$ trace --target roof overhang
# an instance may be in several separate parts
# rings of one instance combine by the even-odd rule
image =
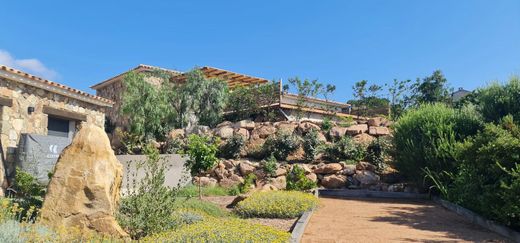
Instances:
[[[112,107],[114,102],[110,100],[104,98],[89,94],[85,92],[63,85],[44,79],[29,74],[15,69],[4,66],[0,66],[0,77],[2,77],[13,81],[45,90],[71,98],[92,104],[104,107]]]
[[[97,90],[120,80],[128,73],[134,71],[136,72],[153,71],[155,70],[162,71],[175,75],[179,75],[182,73],[180,72],[175,70],[167,69],[149,65],[141,64],[140,65],[120,74],[117,75],[101,82],[90,87],[91,88],[95,90]]]

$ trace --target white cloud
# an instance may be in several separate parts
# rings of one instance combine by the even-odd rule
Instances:
[[[45,66],[42,62],[37,59],[32,58],[28,59],[17,59],[13,57],[10,53],[4,50],[0,49],[0,64],[19,69],[28,73],[48,79],[54,79],[58,77],[58,73],[55,71]]]

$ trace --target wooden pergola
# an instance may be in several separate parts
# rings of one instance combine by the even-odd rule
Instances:
[[[235,87],[242,86],[253,85],[257,84],[268,83],[270,80],[265,79],[237,73],[217,68],[205,66],[198,69],[202,71],[207,78],[218,78],[226,81],[230,89],[237,88]],[[173,80],[183,82],[186,78],[186,74],[181,74],[172,78]]]

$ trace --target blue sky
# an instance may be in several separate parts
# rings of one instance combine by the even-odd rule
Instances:
[[[520,1],[511,0],[487,1],[416,1],[410,0],[346,1],[103,1],[4,1],[0,10],[2,25],[0,33],[0,63],[8,64],[76,88],[91,92],[89,86],[127,70],[141,63],[186,71],[195,66],[212,66],[264,78],[286,80],[290,77],[317,78],[322,82],[336,84],[335,100],[345,101],[352,97],[352,84],[362,79],[381,84],[396,79],[413,79],[431,74],[434,69],[441,69],[452,86],[473,89],[495,80],[506,81],[510,76],[520,74]]]

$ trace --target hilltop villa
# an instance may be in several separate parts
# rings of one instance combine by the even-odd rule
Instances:
[[[184,72],[142,64],[126,72],[117,75],[90,87],[95,90],[97,95],[111,100],[115,102],[113,106],[106,111],[107,119],[116,127],[127,128],[128,122],[120,115],[120,111],[123,89],[122,81],[125,74],[131,71],[142,73],[157,71],[158,70],[166,72],[172,76],[170,81],[175,82],[182,81]],[[302,110],[309,114],[307,119],[314,120],[322,120],[324,116],[332,110],[340,117],[344,117],[349,116],[350,105],[343,103],[309,97],[305,98],[306,105]],[[268,83],[267,79],[242,74],[212,67],[205,66],[200,68],[206,77],[210,77],[219,78],[226,81],[231,89],[240,86]],[[279,98],[277,103],[270,105],[279,109],[280,117],[286,120],[296,120],[296,114],[298,95],[287,93],[282,91],[282,86],[280,81],[279,86]],[[148,77],[147,81],[153,84],[160,85],[160,80],[152,77]]]

